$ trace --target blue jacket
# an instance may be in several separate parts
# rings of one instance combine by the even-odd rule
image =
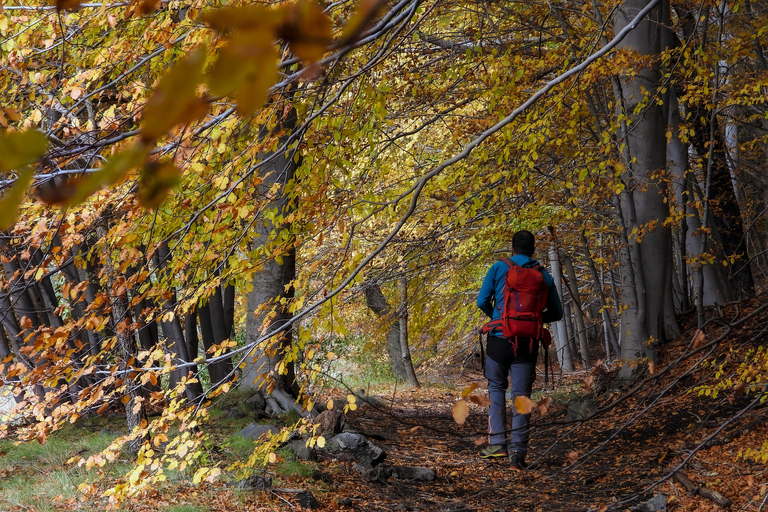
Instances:
[[[493,264],[487,273],[477,299],[477,306],[492,320],[497,320],[501,318],[501,313],[503,309],[505,277],[509,267],[505,261],[501,260]],[[553,278],[547,271],[543,270],[542,274],[549,289],[545,311],[543,312],[542,317],[545,323],[555,322],[561,320],[563,316],[563,309]],[[520,266],[537,262],[528,256],[517,254],[511,257],[513,262]]]

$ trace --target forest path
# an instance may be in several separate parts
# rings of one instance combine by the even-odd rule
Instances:
[[[721,389],[716,399],[699,392],[701,385],[713,386],[716,367],[727,361],[726,374],[735,370],[753,348],[764,344],[767,321],[762,314],[698,353],[689,346],[694,334],[690,327],[680,341],[662,347],[662,360],[652,376],[646,370],[641,384],[632,390],[611,388],[615,371],[595,370],[559,380],[557,387],[543,388],[541,374],[534,387],[534,402],[550,397],[549,407],[533,410],[529,457],[530,469],[523,472],[511,471],[506,461],[486,461],[478,458],[487,427],[487,407],[469,402],[470,415],[462,426],[453,419],[451,409],[467,386],[478,385],[471,395],[488,396],[481,368],[463,372],[456,386],[428,385],[421,389],[395,388],[389,396],[377,395],[384,405],[368,405],[348,414],[348,424],[388,452],[384,464],[433,468],[438,476],[431,483],[391,479],[384,483],[366,481],[350,467],[338,495],[349,496],[354,510],[515,511],[548,511],[629,510],[661,493],[666,497],[666,511],[710,511],[723,509],[710,498],[691,493],[672,476],[672,469],[685,463],[681,470],[697,488],[717,492],[732,502],[731,510],[750,511],[768,510],[768,470],[763,462],[741,456],[743,449],[760,449],[768,439],[768,402],[731,385]],[[583,421],[574,421],[575,411],[595,413]],[[714,330],[704,344],[716,339]],[[508,401],[508,414],[514,405]]]

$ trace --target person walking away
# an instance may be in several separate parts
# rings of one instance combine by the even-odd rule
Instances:
[[[508,457],[512,470],[522,470],[528,466],[525,461],[528,449],[530,414],[521,414],[513,407],[512,428],[508,441],[506,426],[506,393],[510,378],[512,399],[521,396],[530,397],[535,379],[539,342],[546,335],[542,324],[560,320],[563,316],[563,308],[551,275],[533,258],[535,247],[535,237],[530,231],[522,230],[515,233],[512,240],[512,257],[501,260],[492,265],[486,275],[477,299],[477,306],[491,319],[482,329],[487,333],[485,376],[487,380],[490,401],[488,446],[481,452],[481,458],[488,459]]]

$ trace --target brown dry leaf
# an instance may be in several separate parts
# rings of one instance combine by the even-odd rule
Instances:
[[[552,397],[546,397],[539,401],[536,405],[536,406],[541,414],[544,415],[548,412],[548,409],[552,401]]]
[[[593,373],[597,371],[602,367],[604,363],[602,359],[598,359],[594,364],[594,366],[592,370]]]
[[[607,505],[603,504],[600,504],[597,510],[599,512],[606,512],[607,510]]]
[[[452,415],[457,424],[462,425],[464,424],[469,414],[469,410],[467,402],[463,400],[460,400],[453,406],[452,411]]]
[[[470,401],[482,407],[488,407],[490,404],[490,399],[487,397],[483,395],[471,395],[469,398]]]
[[[576,450],[569,452],[567,455],[567,457],[571,463],[575,463],[579,456],[579,454]]]
[[[693,339],[693,349],[697,349],[698,348],[704,344],[706,340],[706,337],[702,330],[697,330],[696,334]]]
[[[514,403],[516,411],[520,414],[530,414],[531,410],[532,410],[534,405],[533,401],[529,398],[525,396],[516,396]]]
[[[475,446],[479,446],[485,443],[486,442],[486,438],[485,437],[482,437],[475,439],[473,442]]]
[[[478,383],[473,383],[468,386],[462,390],[462,398],[466,399],[473,391],[479,387]]]
[[[648,363],[648,365],[649,371],[651,375],[655,375],[656,373],[656,366],[654,362],[649,360]]]
[[[740,382],[739,382],[734,386],[733,390],[736,395],[741,395],[746,387],[746,383],[742,381]]]
[[[594,378],[591,375],[586,377],[582,380],[582,382],[587,392],[589,392],[594,382]]]

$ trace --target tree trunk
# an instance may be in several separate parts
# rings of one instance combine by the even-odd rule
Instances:
[[[666,166],[666,154],[657,150],[666,144],[666,124],[661,107],[654,101],[648,101],[646,95],[655,93],[659,83],[659,75],[656,64],[651,64],[631,76],[623,77],[617,91],[617,114],[626,116],[631,122],[631,129],[627,129],[627,123],[622,122],[620,139],[626,146],[624,180],[629,189],[622,193],[620,205],[624,233],[631,251],[623,251],[622,263],[622,303],[629,306],[622,314],[623,334],[622,358],[629,362],[635,361],[642,353],[656,363],[657,353],[651,344],[665,342],[667,333],[677,328],[666,324],[669,320],[665,310],[667,294],[666,290],[671,284],[672,242],[670,229],[664,224],[669,212],[665,197],[666,187],[661,175]],[[619,43],[619,48],[636,52],[641,56],[654,56],[659,54],[664,10],[660,4]],[[615,31],[623,29],[648,2],[647,0],[628,0],[618,7],[615,22]],[[631,378],[633,365],[627,363],[619,374],[623,378]],[[629,240],[629,230],[637,230]]]
[[[128,442],[127,446],[130,453],[136,456],[144,442],[148,440],[148,434],[139,431],[147,425],[146,403],[143,388],[133,377],[133,371],[136,361],[137,349],[134,337],[131,330],[133,323],[129,313],[126,279],[122,276],[118,276],[114,271],[109,252],[111,248],[107,247],[105,257],[105,269],[108,277],[109,287],[108,295],[112,311],[111,315],[116,335],[118,348],[121,358],[119,366],[121,372],[128,400],[125,404],[125,411],[128,433],[136,436]],[[101,226],[96,229],[101,237],[106,237],[107,227]]]
[[[378,317],[389,319],[389,327],[386,334],[387,346],[387,350],[393,372],[400,379],[407,380],[407,374],[400,344],[400,333],[401,325],[393,310],[381,290],[380,285],[376,284],[369,284],[364,289],[367,305]]]
[[[166,341],[166,349],[174,355],[172,361],[177,368],[171,373],[170,386],[174,387],[185,379],[197,381],[195,382],[186,382],[184,386],[184,392],[186,399],[194,403],[203,395],[202,386],[198,378],[198,370],[196,365],[192,362],[195,358],[190,355],[179,318],[175,311],[176,305],[176,295],[174,290],[168,290],[161,303],[159,315],[161,319],[161,325]],[[162,278],[163,270],[170,260],[172,254],[165,243],[155,251],[153,257],[154,263]]]
[[[591,360],[588,341],[587,328],[581,304],[578,288],[578,283],[571,257],[566,256],[562,259],[563,267],[565,268],[568,279],[566,282],[573,302],[574,312],[574,320],[576,331],[576,338],[578,341],[584,368],[585,369],[591,369]]]
[[[604,332],[606,340],[606,357],[610,363],[610,347],[618,359],[620,356],[620,348],[614,327],[609,314],[607,301],[605,295],[603,284],[590,251],[588,241],[583,231],[581,234],[582,248],[585,252],[594,285],[594,289],[599,302]]]
[[[404,276],[399,279],[400,302],[399,315],[399,323],[400,327],[399,332],[401,356],[404,363],[407,380],[410,385],[418,388],[420,385],[414,371],[408,340],[408,313],[407,290],[407,278]]]
[[[248,303],[246,323],[246,343],[255,347],[248,357],[242,377],[242,386],[261,390],[267,397],[269,412],[275,413],[290,409],[301,412],[302,408],[295,400],[299,388],[295,378],[293,360],[288,357],[292,342],[292,329],[283,330],[283,326],[292,316],[288,308],[294,293],[292,282],[295,277],[295,249],[292,235],[281,241],[272,235],[279,232],[290,233],[291,229],[290,222],[276,225],[267,218],[257,222],[253,244],[254,251],[265,246],[269,249],[268,254],[276,250],[281,251],[279,255],[264,260],[260,269],[253,273],[252,290],[248,295]],[[297,165],[295,149],[282,154],[259,155],[262,161],[271,161],[264,169],[259,189],[267,210],[275,210],[277,216],[286,219],[295,209],[287,186],[292,182]],[[295,109],[291,109],[275,129],[289,131],[295,127],[297,119]],[[287,141],[287,136],[281,136],[276,144],[281,145]],[[265,127],[260,137],[267,136]]]
[[[565,326],[565,317],[563,320],[553,323],[555,330],[555,343],[558,360],[563,372],[574,372],[573,356],[570,350],[567,333]],[[563,303],[564,303],[563,289],[561,276],[562,274],[558,253],[556,240],[553,236],[550,242],[549,254],[551,274],[553,278],[555,287]]]

